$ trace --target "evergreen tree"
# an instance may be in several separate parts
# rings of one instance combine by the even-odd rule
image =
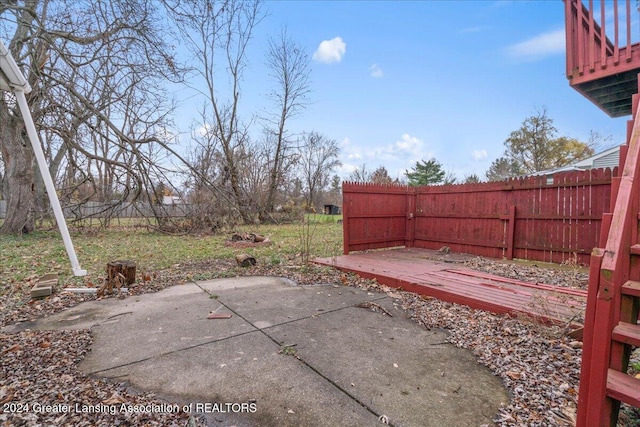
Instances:
[[[444,182],[446,176],[446,172],[443,169],[442,165],[434,158],[427,161],[423,160],[416,162],[416,165],[412,169],[412,171],[406,171],[405,174],[408,180],[409,185],[416,186],[440,184]]]

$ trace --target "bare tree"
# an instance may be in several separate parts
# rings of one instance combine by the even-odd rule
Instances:
[[[328,185],[331,172],[342,163],[338,160],[339,152],[339,147],[335,140],[330,139],[323,135],[316,132],[311,132],[303,136],[300,148],[301,153],[300,158],[300,164],[302,173],[306,186],[306,203],[308,207],[313,207],[316,202],[317,194]]]
[[[181,231],[196,231],[201,232],[208,228],[213,230],[222,225],[229,213],[236,211],[234,199],[230,190],[228,171],[225,167],[224,156],[220,150],[216,133],[208,126],[201,126],[200,123],[207,121],[207,109],[203,107],[200,113],[200,119],[191,124],[189,152],[185,160],[186,169],[184,173],[186,177],[184,184],[188,192],[187,198],[192,207],[188,218],[187,229]]]
[[[4,163],[2,160],[1,154],[0,157],[0,200],[4,199],[2,195],[4,191],[4,181],[5,183],[4,176]]]
[[[385,166],[381,165],[372,171],[367,169],[367,165],[363,163],[349,175],[348,180],[347,181],[379,184],[384,185],[396,185],[400,184],[400,180],[397,178],[391,178]]]
[[[394,179],[390,177],[386,167],[381,165],[376,169],[372,172],[371,177],[369,181],[375,184],[388,185],[398,185],[400,182],[398,178]]]
[[[237,163],[238,154],[246,150],[246,133],[239,116],[239,108],[242,76],[246,63],[246,52],[255,27],[262,18],[261,3],[257,0],[248,1],[232,0],[219,1],[211,0],[196,0],[180,1],[168,0],[167,3],[184,43],[193,55],[195,73],[199,79],[193,86],[205,99],[207,103],[206,122],[202,123],[212,135],[220,151],[238,213],[246,223],[253,220],[248,209],[249,202],[248,197],[241,185],[241,172]],[[225,80],[219,75],[223,63],[229,82],[228,87],[219,87],[218,83]],[[229,93],[227,97],[223,95],[225,91]]]
[[[276,107],[276,111],[269,120],[268,132],[273,133],[273,154],[270,164],[269,178],[265,209],[262,215],[264,220],[264,213],[273,211],[275,198],[282,179],[283,172],[291,158],[292,147],[286,127],[288,121],[306,107],[310,90],[308,56],[299,45],[290,38],[284,28],[277,39],[270,39],[266,63],[272,78],[276,83],[276,88],[270,93],[269,97]]]
[[[465,184],[471,184],[480,183],[483,181],[482,180],[477,174],[473,173],[474,174],[466,175],[465,176],[463,182]]]
[[[450,170],[451,171],[447,171],[443,181],[443,185],[452,185],[458,183],[458,179],[454,172]]]
[[[355,182],[361,182],[363,183],[370,182],[372,174],[370,170],[367,169],[366,163],[363,163],[350,173],[349,178],[348,176],[348,181]]]
[[[94,182],[91,170],[98,167],[102,175],[98,180],[103,189],[117,181],[125,185],[131,184],[135,194],[141,194],[143,183],[139,176],[149,169],[139,161],[150,151],[140,148],[156,142],[165,142],[158,134],[165,126],[168,108],[164,103],[164,96],[158,85],[159,78],[177,78],[177,70],[161,33],[160,16],[154,3],[143,0],[98,2],[82,1],[68,3],[43,0],[27,0],[5,3],[0,12],[0,21],[11,24],[0,25],[1,37],[10,39],[9,48],[21,66],[33,90],[27,97],[50,163],[50,170],[54,176],[64,167],[73,169],[64,173],[64,179],[80,177],[83,184]],[[23,125],[11,95],[4,93],[0,98],[1,153],[6,172],[7,219],[0,229],[4,233],[30,232],[34,226],[35,195],[31,188],[41,189],[33,171],[33,155],[24,135]],[[115,175],[110,168],[118,168],[123,172]]]
[[[500,181],[519,175],[523,173],[521,167],[513,160],[506,157],[501,157],[494,160],[485,174],[486,179],[490,182],[495,182]]]

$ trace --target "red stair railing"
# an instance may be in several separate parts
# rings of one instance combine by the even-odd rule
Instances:
[[[620,167],[623,173],[612,181],[612,212],[603,218],[602,248],[594,249],[591,259],[587,308],[585,318],[584,341],[578,404],[577,426],[616,426],[621,401],[640,408],[640,380],[627,374],[630,354],[635,347],[640,347],[640,327],[637,323],[640,300],[640,242],[638,238],[640,187],[638,180],[640,172],[640,117],[638,113],[638,94],[633,97],[633,119],[628,121],[627,144],[621,152]]]

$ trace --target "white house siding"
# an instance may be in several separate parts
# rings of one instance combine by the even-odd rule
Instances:
[[[619,162],[619,146],[614,152],[608,153],[602,157],[593,160],[593,169],[604,168],[613,168],[618,166]]]

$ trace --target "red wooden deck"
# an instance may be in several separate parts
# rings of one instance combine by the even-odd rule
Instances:
[[[473,270],[451,260],[459,256],[455,254],[443,256],[434,251],[412,248],[398,249],[349,254],[336,257],[315,259],[315,263],[332,266],[343,271],[353,272],[365,278],[375,278],[379,283],[454,303],[463,304],[473,308],[491,311],[497,313],[524,314],[542,321],[563,324],[571,323],[576,327],[582,318],[586,302],[586,290],[573,289],[538,283],[530,283],[506,278]]]

